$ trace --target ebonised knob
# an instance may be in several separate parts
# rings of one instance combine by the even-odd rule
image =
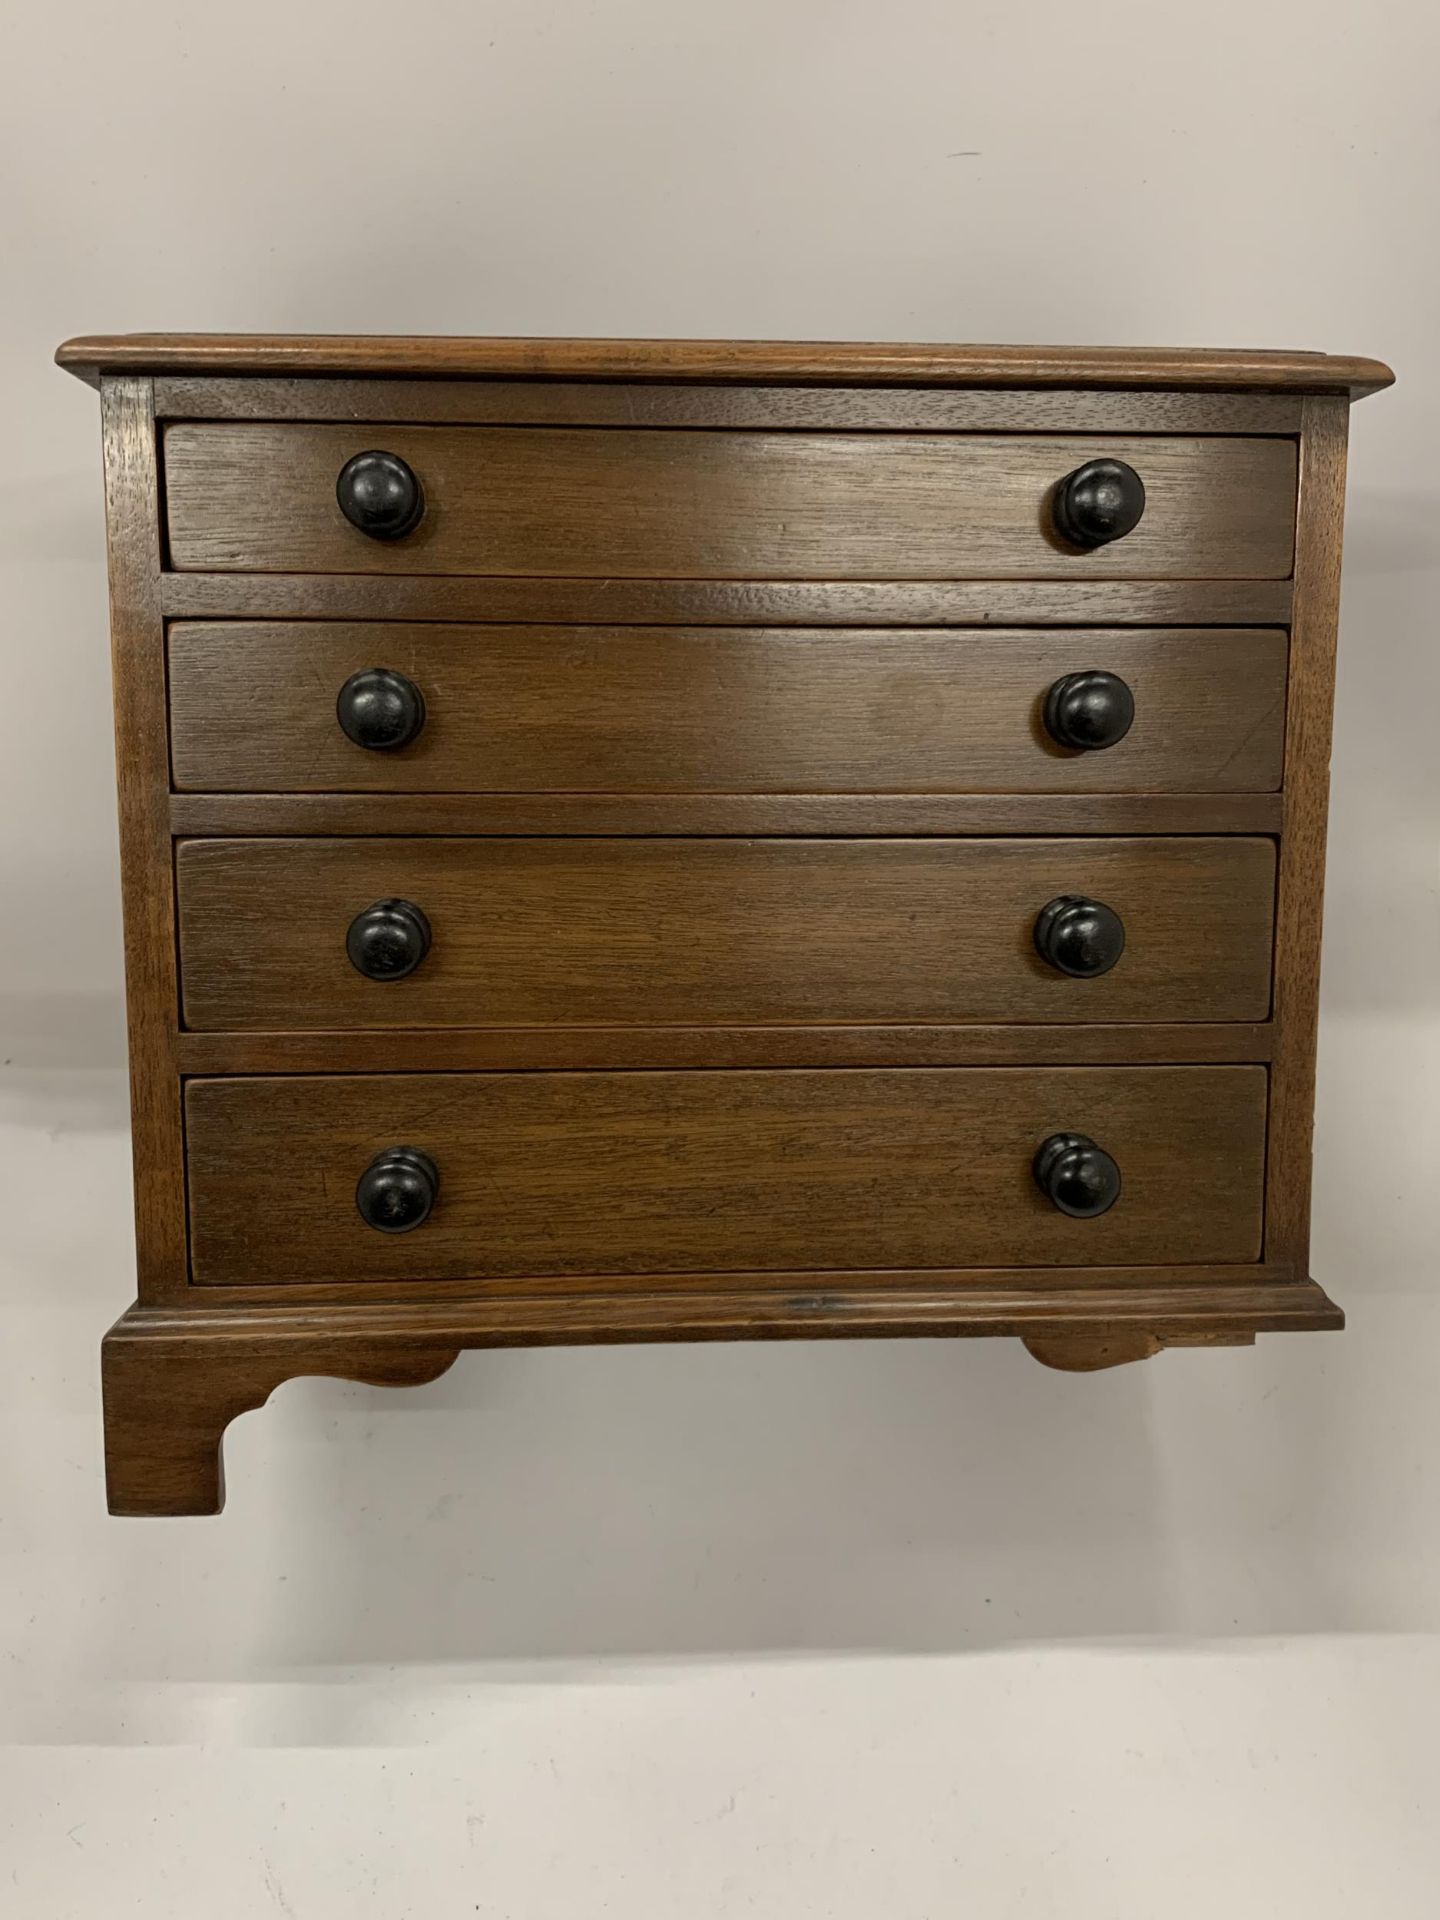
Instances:
[[[337,696],[336,715],[341,728],[354,743],[371,751],[388,751],[406,746],[417,737],[425,724],[426,712],[424,698],[418,686],[406,676],[388,668],[378,667],[359,671],[346,681]]]
[[[1078,1133],[1055,1133],[1043,1142],[1033,1160],[1034,1177],[1041,1190],[1059,1211],[1074,1218],[1094,1218],[1107,1212],[1121,1194],[1121,1174],[1114,1160],[1089,1137]]]
[[[432,1211],[439,1189],[439,1172],[428,1154],[412,1147],[396,1146],[381,1151],[362,1174],[356,1188],[356,1205],[365,1223],[376,1230],[392,1234],[408,1232],[422,1225]]]
[[[1085,896],[1057,896],[1042,909],[1034,925],[1034,945],[1041,958],[1059,972],[1077,978],[1096,978],[1112,969],[1125,951],[1125,928],[1118,914],[1107,905]]]
[[[1096,459],[1086,463],[1061,480],[1055,491],[1052,510],[1055,531],[1067,544],[1083,550],[1092,550],[1128,535],[1141,520],[1146,504],[1145,486],[1138,473],[1126,463],[1111,459]]]
[[[1048,733],[1060,745],[1079,751],[1095,751],[1112,747],[1125,737],[1133,722],[1136,706],[1131,688],[1118,676],[1105,670],[1092,669],[1065,675],[1049,688],[1043,704],[1043,722]]]
[[[354,918],[346,935],[346,952],[353,966],[370,980],[391,981],[402,979],[416,969],[429,951],[432,931],[424,911],[410,902],[396,897],[375,903]]]
[[[425,506],[423,490],[414,471],[399,456],[379,449],[356,454],[344,464],[336,481],[336,497],[341,510],[349,522],[369,538],[388,541],[397,540],[411,533],[423,517]]]

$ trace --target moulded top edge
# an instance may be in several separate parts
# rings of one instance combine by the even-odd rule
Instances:
[[[450,378],[765,382],[1005,387],[1037,386],[1254,390],[1348,394],[1353,400],[1393,384],[1393,371],[1378,360],[1297,350],[1056,347],[993,345],[406,336],[285,336],[159,333],[81,336],[65,342],[56,353],[57,364],[95,386],[103,375],[120,373],[267,376],[422,376]]]

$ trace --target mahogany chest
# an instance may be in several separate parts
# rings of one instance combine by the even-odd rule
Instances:
[[[198,1514],[220,1507],[223,1428],[294,1374],[422,1383],[469,1347],[552,1342],[895,1335],[1011,1335],[1050,1365],[1078,1369],[1342,1322],[1308,1268],[1308,1215],[1323,857],[1348,404],[1392,379],[1378,362],[1310,354],[745,343],[136,336],[72,340],[57,356],[102,395],[131,1051],[139,1298],[104,1341],[105,1446],[113,1512]]]

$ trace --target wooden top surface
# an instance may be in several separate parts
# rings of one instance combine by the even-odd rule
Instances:
[[[470,337],[278,336],[203,334],[132,334],[76,337],[58,348],[57,363],[93,385],[109,373],[287,376],[424,375],[450,378],[773,381],[930,386],[1185,388],[1195,389],[1346,392],[1354,399],[1392,384],[1392,370],[1374,359],[1299,351],[1064,347],[983,345]]]

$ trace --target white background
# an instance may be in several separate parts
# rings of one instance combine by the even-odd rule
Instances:
[[[1131,0],[756,0],[192,5],[13,7],[0,66],[0,646],[3,1336],[0,1340],[0,1902],[18,1920],[102,1914],[664,1920],[1052,1916],[1066,1920],[1433,1915],[1440,1872],[1433,1734],[1440,1689],[1437,910],[1440,30],[1431,0]],[[1315,1272],[1350,1310],[1350,1330],[1072,1379],[1039,1369],[1007,1342],[474,1354],[433,1387],[402,1394],[300,1381],[230,1430],[230,1509],[220,1521],[109,1522],[99,1486],[97,1338],[133,1293],[96,400],[48,364],[66,334],[130,328],[783,336],[1327,347],[1390,359],[1401,383],[1354,414],[1318,1132]]]

